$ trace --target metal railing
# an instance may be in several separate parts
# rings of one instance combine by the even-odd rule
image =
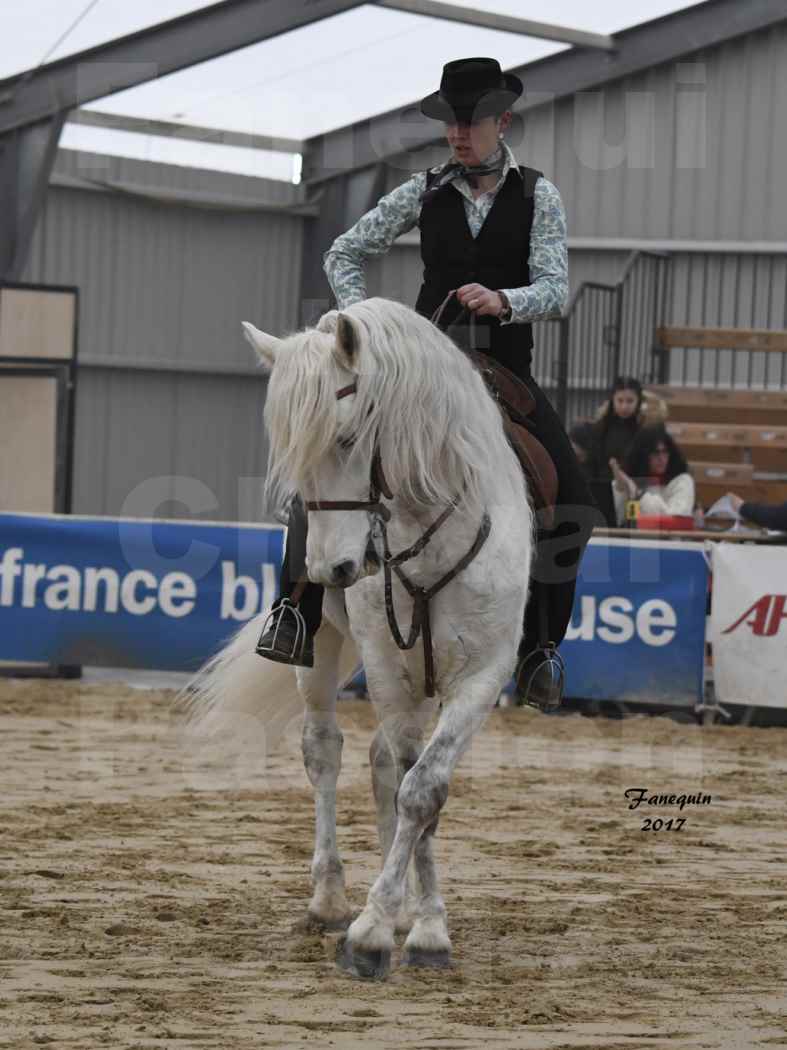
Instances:
[[[629,257],[619,280],[613,284],[583,281],[573,295],[563,317],[539,326],[538,343],[540,350],[537,378],[552,397],[558,414],[566,427],[576,419],[590,417],[607,394],[616,376],[631,375],[646,383],[654,381],[653,334],[665,316],[670,257],[667,253],[634,250]]]
[[[674,253],[669,277],[667,323],[674,326],[703,328],[708,327],[778,330],[787,330],[787,254],[780,251],[738,251],[734,252]],[[701,350],[688,347],[658,354],[658,380],[663,383],[710,388],[781,390],[787,388],[787,354],[740,349]]]

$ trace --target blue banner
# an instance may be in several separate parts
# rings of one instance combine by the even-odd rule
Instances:
[[[567,697],[684,704],[702,699],[708,572],[702,543],[657,542],[632,539],[591,540],[584,555],[578,580],[571,624],[560,649],[567,666]]]
[[[45,515],[0,514],[0,660],[19,662],[190,670],[204,663],[241,624],[270,605],[277,595],[283,550],[283,527]]]

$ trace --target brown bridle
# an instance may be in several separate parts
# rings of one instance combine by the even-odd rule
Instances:
[[[414,544],[394,556],[390,552],[386,526],[391,516],[389,509],[380,500],[381,495],[393,500],[393,495],[385,479],[379,448],[376,443],[372,461],[370,481],[370,498],[366,501],[342,500],[318,500],[305,502],[307,510],[319,511],[332,510],[362,510],[377,515],[384,548],[383,566],[386,614],[394,640],[401,650],[410,650],[422,635],[425,667],[425,695],[432,698],[435,694],[434,667],[429,610],[429,600],[436,594],[473,560],[483,546],[490,533],[491,523],[488,513],[484,513],[480,527],[472,545],[455,567],[429,588],[417,586],[408,579],[401,568],[403,563],[419,554],[426,546],[434,534],[455,510],[458,503],[458,497],[452,501]],[[393,605],[392,584],[392,570],[414,602],[410,631],[406,640],[401,635]],[[336,391],[337,400],[357,392],[357,381]]]

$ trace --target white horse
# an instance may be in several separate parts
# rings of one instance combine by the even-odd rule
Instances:
[[[411,908],[414,919],[404,944],[403,963],[424,966],[450,966],[451,943],[433,859],[432,840],[455,766],[494,705],[515,664],[529,582],[533,520],[522,469],[505,436],[498,407],[469,359],[436,327],[404,305],[378,298],[324,316],[317,327],[280,339],[243,325],[270,377],[265,413],[270,442],[268,493],[299,492],[305,502],[344,501],[367,504],[355,509],[310,509],[307,548],[308,578],[326,586],[322,625],[316,636],[314,668],[297,668],[297,685],[305,706],[302,745],[305,768],[316,795],[316,830],[309,917],[326,928],[346,928],[350,915],[336,836],[335,798],[344,741],[335,716],[341,648],[347,634],[357,643],[379,724],[369,751],[384,866],[336,956],[340,966],[357,977],[385,977],[396,933]],[[370,478],[377,476],[378,462],[389,490],[387,536],[393,555],[413,545],[442,512],[456,505],[420,552],[402,567],[413,585],[429,589],[456,566],[487,528],[486,540],[473,558],[430,600],[434,696],[427,696],[424,647],[398,648],[389,626],[380,567],[386,553],[381,538],[381,512],[370,507]],[[208,667],[197,686],[196,707],[214,724],[231,722],[236,712],[274,711],[285,668],[262,660],[253,651],[265,615],[250,621]],[[390,597],[405,635],[416,604],[395,574]],[[408,897],[408,866],[414,860],[414,901]],[[424,735],[436,716],[436,725],[424,747]]]

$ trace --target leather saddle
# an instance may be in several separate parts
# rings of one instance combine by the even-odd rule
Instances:
[[[465,350],[481,374],[489,391],[500,407],[505,431],[508,439],[519,459],[527,479],[534,507],[539,513],[539,527],[552,528],[558,487],[557,471],[550,455],[532,431],[533,423],[531,417],[535,407],[533,395],[523,381],[503,365],[478,350]]]
[[[498,403],[508,439],[519,459],[528,482],[533,504],[539,518],[539,527],[547,529],[553,527],[558,485],[557,472],[552,458],[533,432],[534,424],[531,417],[535,409],[535,401],[528,387],[511,371],[488,355],[475,349],[475,317],[465,306],[448,325],[440,324],[446,308],[455,295],[455,291],[451,291],[431,316],[431,321],[447,333],[460,321],[469,316],[471,342],[469,348],[461,339],[456,342],[462,351],[467,354],[481,374],[490,393]]]

